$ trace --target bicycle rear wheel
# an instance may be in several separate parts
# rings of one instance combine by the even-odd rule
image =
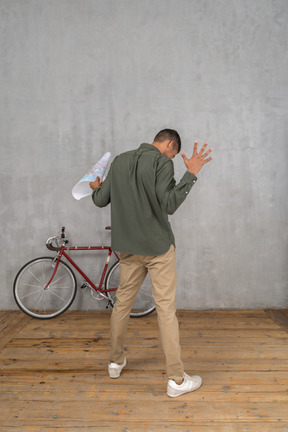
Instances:
[[[41,319],[48,319],[58,316],[69,308],[75,298],[77,286],[75,275],[67,264],[60,261],[55,276],[47,288],[46,286],[53,274],[56,264],[53,257],[43,257],[34,259],[23,266],[18,273],[15,279],[13,289],[14,297],[17,304],[21,310],[30,316]]]
[[[135,302],[130,315],[133,318],[144,317],[151,313],[155,310],[155,306],[154,301],[152,294],[152,286],[148,273],[139,291]],[[119,262],[116,262],[111,268],[108,273],[105,282],[105,288],[106,290],[114,288],[118,288],[120,283]],[[108,291],[106,294],[109,298],[113,306],[116,301],[116,291]]]

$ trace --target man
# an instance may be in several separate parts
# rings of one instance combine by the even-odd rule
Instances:
[[[185,199],[197,179],[196,175],[212,157],[207,158],[212,149],[205,152],[207,142],[197,154],[197,143],[195,141],[193,155],[189,160],[183,152],[180,152],[187,170],[177,185],[174,176],[174,168],[172,160],[181,150],[181,138],[175,130],[165,129],[157,134],[152,144],[143,144],[137,149],[120,154],[112,163],[106,180],[101,185],[98,177],[90,186],[93,190],[92,199],[97,206],[103,207],[111,203],[112,248],[120,252],[120,286],[117,292],[117,300],[111,316],[111,349],[108,370],[111,378],[118,378],[122,370],[126,365],[123,348],[128,325],[129,315],[138,292],[148,271],[152,282],[152,292],[156,307],[162,345],[166,360],[166,369],[168,378],[167,393],[169,397],[176,397],[199,388],[203,384],[200,376],[191,377],[184,373],[179,340],[179,328],[176,313],[175,297],[176,291],[176,271],[175,240],[168,219],[168,214],[173,214]]]

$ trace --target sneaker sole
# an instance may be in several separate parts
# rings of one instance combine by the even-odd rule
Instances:
[[[109,374],[110,378],[115,379],[120,377],[121,372],[119,373],[118,374],[116,370],[109,370]]]

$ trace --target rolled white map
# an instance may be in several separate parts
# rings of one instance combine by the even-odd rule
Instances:
[[[72,189],[72,194],[75,199],[79,200],[92,194],[92,190],[89,185],[90,181],[95,181],[98,176],[102,182],[106,170],[112,153],[106,152],[101,158],[82,178]]]

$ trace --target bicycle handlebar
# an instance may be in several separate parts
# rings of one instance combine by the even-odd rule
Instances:
[[[48,238],[46,242],[46,246],[49,250],[54,251],[59,251],[61,248],[60,241],[58,240],[61,240],[61,244],[64,245],[68,243],[68,240],[65,240],[66,236],[65,227],[62,227],[61,232],[61,234],[59,234],[56,236],[55,236]],[[56,246],[53,245],[53,242],[57,243],[56,244]]]
[[[56,236],[48,238],[46,242],[46,246],[49,250],[54,251],[58,251],[62,248],[60,247],[56,247],[52,245],[52,243],[55,239],[55,242],[58,238],[58,236]]]

